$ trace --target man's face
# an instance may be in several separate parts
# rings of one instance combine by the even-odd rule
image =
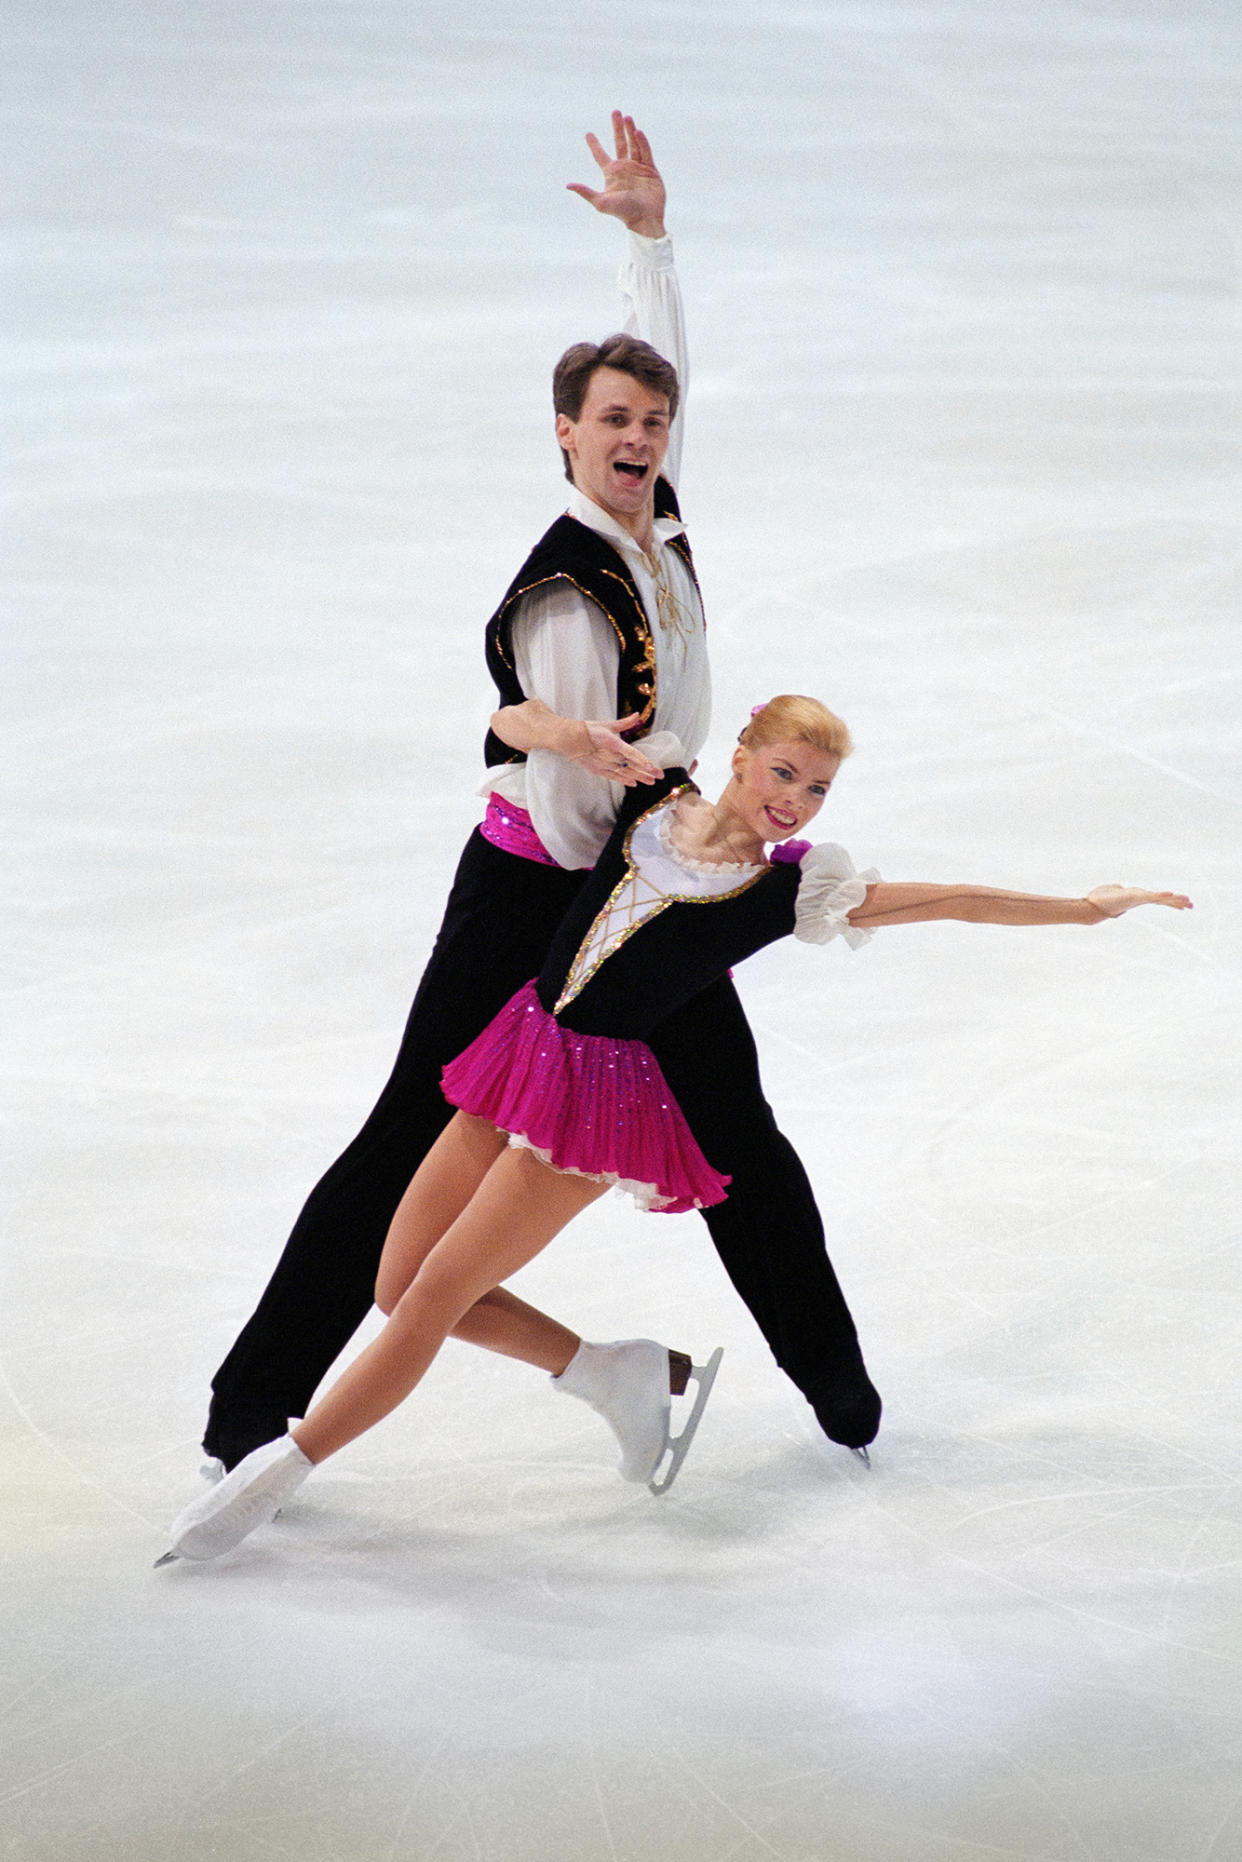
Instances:
[[[575,486],[629,530],[637,522],[650,521],[656,478],[667,451],[670,426],[667,397],[648,389],[629,375],[609,367],[600,367],[591,376],[577,422],[558,414],[556,422],[557,440],[569,455]]]

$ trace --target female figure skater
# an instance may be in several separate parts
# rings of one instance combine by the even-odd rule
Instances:
[[[675,1211],[710,1205],[726,1196],[728,1184],[699,1149],[645,1040],[662,1019],[732,965],[785,934],[824,944],[839,934],[856,948],[882,926],[946,919],[1014,925],[1094,924],[1145,903],[1187,909],[1184,895],[1107,885],[1081,898],[1044,897],[979,886],[884,883],[874,871],[857,873],[842,847],[790,842],[818,813],[851,742],[844,723],[812,699],[786,695],[758,708],[738,741],[729,782],[716,804],[707,803],[681,767],[669,767],[656,787],[632,789],[600,860],[560,929],[540,974],[444,1072],[444,1091],[459,1110],[412,1180],[393,1220],[381,1260],[376,1296],[387,1325],[289,1435],[253,1451],[215,1489],[186,1508],[174,1524],[169,1558],[215,1558],[272,1516],[316,1465],[387,1415],[411,1392],[450,1333],[541,1366],[572,1388],[583,1355],[630,1347],[591,1347],[501,1286],[611,1184],[624,1185],[644,1206]],[[652,1354],[648,1411],[627,1396],[609,1410],[607,1364],[589,1367],[582,1393],[612,1420],[638,1479],[654,1472],[667,1445],[668,1353],[644,1340]],[[649,738],[643,748],[659,764],[683,760],[676,740]],[[700,1411],[716,1360],[701,1373]]]

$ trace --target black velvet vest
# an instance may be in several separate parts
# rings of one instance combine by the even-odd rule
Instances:
[[[637,712],[641,722],[628,736],[639,737],[651,728],[656,705],[656,662],[650,624],[636,585],[620,554],[604,537],[566,514],[557,519],[535,546],[488,623],[485,635],[486,664],[499,692],[501,706],[521,704],[528,696],[517,679],[512,646],[512,626],[520,599],[535,588],[561,579],[569,582],[601,610],[616,634],[620,649],[615,702],[617,718]],[[525,760],[525,753],[512,749],[488,730],[484,748],[486,766]],[[661,477],[655,491],[655,517],[680,519],[674,488]],[[684,534],[670,540],[694,577],[692,556]]]

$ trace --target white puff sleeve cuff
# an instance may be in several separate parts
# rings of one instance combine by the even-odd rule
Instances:
[[[811,943],[826,944],[840,934],[853,950],[869,942],[875,932],[850,924],[847,914],[864,901],[868,885],[880,882],[881,875],[874,869],[857,872],[847,851],[838,844],[826,843],[812,847],[801,862],[801,876],[795,908],[795,938]]]
[[[633,741],[633,747],[640,751],[659,767],[664,770],[681,767],[687,767],[690,760],[682,743],[675,733],[669,730],[659,730]]]

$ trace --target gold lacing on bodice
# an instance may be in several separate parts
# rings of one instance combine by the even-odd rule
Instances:
[[[730,898],[747,889],[767,870],[765,863],[753,867],[721,866],[713,870],[702,862],[683,861],[669,840],[660,833],[660,812],[674,807],[680,796],[697,792],[692,785],[683,785],[634,822],[625,839],[626,871],[595,918],[571,964],[553,1013],[558,1014],[580,993],[604,961],[640,927],[672,903],[710,903]],[[661,884],[656,862],[682,875],[683,885]]]

